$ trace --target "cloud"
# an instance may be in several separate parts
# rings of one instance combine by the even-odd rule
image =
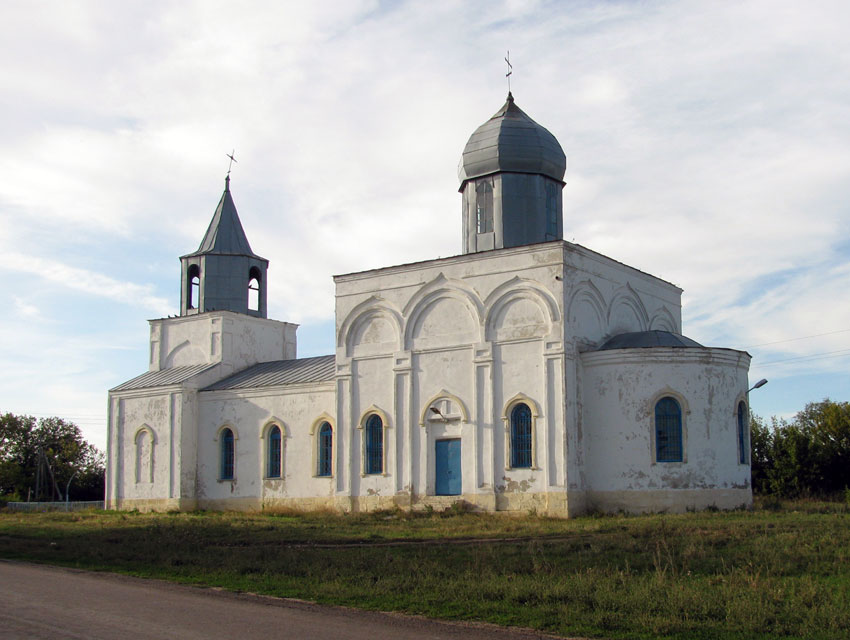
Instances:
[[[506,93],[504,54],[511,49],[513,91],[519,106],[558,137],[567,154],[565,237],[684,287],[684,332],[705,343],[741,346],[822,333],[846,317],[850,174],[850,87],[843,80],[850,44],[844,32],[850,9],[841,2],[588,3],[444,2],[251,3],[237,10],[224,1],[76,3],[71,7],[12,2],[0,23],[1,82],[15,99],[0,103],[4,155],[0,158],[0,278],[9,283],[22,272],[39,283],[118,303],[90,321],[103,325],[123,306],[161,316],[178,311],[178,256],[196,249],[222,190],[227,151],[237,149],[231,188],[253,250],[270,260],[270,312],[279,319],[323,324],[334,316],[332,275],[460,253],[462,247],[456,163],[470,133],[500,107]],[[789,343],[756,354],[756,361],[839,349],[841,334],[817,344]],[[787,372],[836,370],[841,359],[784,365]],[[71,340],[89,329],[64,326],[45,340]],[[80,378],[75,389],[97,388],[103,381]],[[17,284],[11,294],[40,309]]]
[[[17,296],[13,296],[13,303],[16,314],[28,318],[36,318],[41,314],[37,306],[28,303],[22,298]]]
[[[170,307],[167,300],[154,294],[152,286],[118,281],[108,276],[68,265],[55,260],[10,252],[0,253],[0,270],[22,272],[82,293],[105,298],[151,311],[162,316],[167,315]]]

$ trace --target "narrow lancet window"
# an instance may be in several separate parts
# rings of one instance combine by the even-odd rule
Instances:
[[[193,309],[198,308],[199,304],[200,282],[200,270],[198,265],[189,265],[187,276],[188,278],[188,290],[187,309]]]
[[[520,403],[513,408],[510,419],[511,439],[511,468],[530,468],[532,464],[532,417],[530,408],[525,403]]]
[[[281,431],[279,427],[275,426],[269,431],[268,442],[268,458],[267,477],[272,478],[281,478]]]
[[[679,403],[673,397],[664,397],[658,401],[655,407],[656,462],[683,462],[682,414]]]
[[[737,412],[737,429],[739,456],[739,464],[747,464],[746,430],[748,426],[747,413],[747,409],[746,405],[743,401],[738,403]]]
[[[333,430],[331,426],[328,422],[324,422],[319,429],[317,459],[317,476],[322,477],[328,477],[332,475]]]
[[[368,418],[365,429],[365,474],[378,474],[383,473],[383,424],[380,416],[373,414]]]
[[[232,480],[234,476],[234,435],[231,429],[227,428],[222,431],[221,437],[220,452],[221,459],[220,462],[220,478],[223,480]]]
[[[492,178],[486,178],[476,183],[477,233],[487,233],[493,231],[493,190],[491,182]]]
[[[252,267],[249,273],[248,296],[248,309],[252,311],[258,311],[260,304],[260,283],[261,275],[259,271],[256,267]]]

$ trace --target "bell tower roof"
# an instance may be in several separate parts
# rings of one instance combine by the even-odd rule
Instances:
[[[268,260],[257,255],[252,251],[241,223],[230,190],[230,179],[228,174],[225,181],[225,188],[208,228],[198,249],[194,252],[181,257],[181,316],[220,310],[225,310],[263,318],[267,318],[267,278]]]
[[[554,135],[533,120],[517,106],[509,91],[505,104],[486,122],[476,129],[466,144],[458,168],[461,192],[467,180],[503,172],[543,175],[562,183],[566,167],[566,160],[564,152]]]
[[[229,255],[238,255],[260,259],[264,259],[253,253],[239,218],[230,190],[230,179],[229,174],[225,180],[225,188],[212,219],[198,250],[184,257],[196,256],[208,254]]]

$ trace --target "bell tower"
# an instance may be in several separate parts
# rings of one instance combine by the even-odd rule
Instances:
[[[225,310],[261,318],[267,318],[267,276],[268,260],[253,253],[241,224],[230,190],[230,175],[225,178],[225,188],[206,233],[197,251],[181,257],[181,306],[180,315],[184,316],[218,310]]]
[[[510,91],[503,107],[471,135],[460,160],[458,171],[463,202],[463,253],[473,253],[488,250],[534,244],[563,238],[562,190],[566,164],[565,154],[557,140],[549,131],[534,121],[517,106]]]

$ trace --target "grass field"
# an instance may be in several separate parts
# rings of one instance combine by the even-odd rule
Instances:
[[[745,512],[708,512],[672,515],[584,517],[565,521],[533,516],[515,518],[454,512],[418,514],[395,512],[349,515],[276,513],[250,514],[224,513],[153,514],[111,512],[28,514],[0,512],[0,557],[122,573],[370,609],[401,611],[442,618],[483,620],[499,624],[531,627],[563,635],[617,638],[850,638],[850,509],[842,503],[798,502]]]

